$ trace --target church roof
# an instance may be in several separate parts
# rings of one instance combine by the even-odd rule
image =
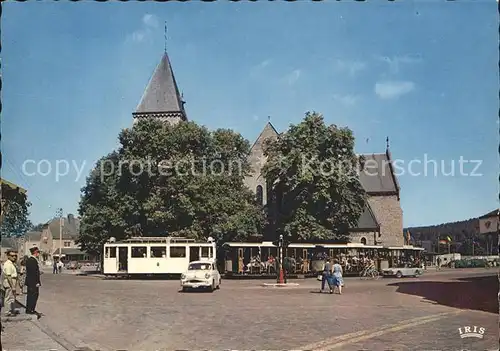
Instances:
[[[359,218],[358,221],[356,228],[351,229],[354,231],[367,231],[378,230],[380,227],[376,218],[368,202],[365,204],[365,208],[363,212]]]
[[[250,150],[255,149],[253,148],[257,145],[262,145],[264,141],[270,138],[274,138],[278,136],[279,134],[275,128],[271,123],[272,122],[267,122],[264,128],[255,141]]]
[[[360,181],[365,191],[370,195],[399,194],[399,185],[396,176],[393,171],[392,161],[388,152],[383,154],[367,154],[363,155],[365,159],[365,168],[360,173]]]
[[[186,118],[183,101],[178,88],[171,65],[168,55],[165,53],[154,71],[137,108],[134,115],[146,115],[156,113],[178,113],[183,120],[186,120]]]

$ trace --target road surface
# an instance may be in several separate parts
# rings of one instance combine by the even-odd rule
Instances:
[[[181,349],[284,350],[390,350],[498,350],[498,307],[496,302],[498,285],[494,270],[471,269],[426,273],[421,278],[382,279],[375,281],[362,281],[356,278],[347,278],[343,295],[318,294],[319,282],[314,279],[298,280],[299,286],[292,288],[265,288],[260,285],[266,281],[239,281],[223,280],[221,289],[212,293],[179,293],[179,281],[145,280],[106,280],[94,277],[44,274],[38,309],[46,315],[38,322],[7,323],[2,342],[5,350],[73,350],[86,348],[92,350],[171,350]],[[483,338],[460,339],[459,329],[467,326],[485,327]]]

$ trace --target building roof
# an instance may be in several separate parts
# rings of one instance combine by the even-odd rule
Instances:
[[[368,202],[366,202],[364,211],[363,212],[359,218],[358,221],[356,228],[352,228],[351,230],[356,231],[374,231],[380,229],[380,226]]]
[[[81,250],[77,248],[62,248],[61,250],[61,254],[66,255],[82,255],[87,254]],[[59,252],[59,250],[57,248],[54,253],[56,256]]]
[[[250,150],[254,149],[255,145],[263,143],[266,140],[272,138],[276,138],[279,134],[275,128],[271,123],[272,122],[267,122],[263,129],[252,145]]]
[[[0,244],[2,248],[7,249],[13,249],[17,250],[18,246],[18,238],[6,237],[2,237],[1,240]]]
[[[31,232],[27,232],[25,235],[25,239],[28,241],[36,242],[40,241],[42,236],[42,232],[32,231]]]
[[[26,193],[27,191],[27,190],[17,185],[2,178],[0,178],[0,181],[1,185],[5,185],[14,190],[18,189],[17,190],[22,193]]]
[[[174,75],[168,55],[165,53],[154,71],[134,114],[135,117],[140,117],[147,116],[152,114],[165,113],[179,117],[183,120],[187,119],[184,108],[184,103],[180,94]]]
[[[69,214],[68,217],[64,217],[63,220],[62,234],[62,238],[68,240],[76,240],[79,235],[79,230],[80,222],[79,218],[73,216],[73,215]],[[55,218],[50,220],[48,226],[54,240],[58,240],[60,232],[60,218]]]
[[[498,212],[499,210],[498,209],[494,210],[478,218],[481,219],[485,219],[493,217],[497,217],[498,216]]]
[[[383,154],[366,154],[362,155],[365,160],[365,167],[360,173],[360,181],[364,189],[369,195],[398,194],[400,189],[396,176],[393,171],[392,161],[388,152]]]

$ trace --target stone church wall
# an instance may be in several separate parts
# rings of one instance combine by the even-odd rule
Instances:
[[[357,244],[361,243],[363,237],[364,238],[366,239],[366,245],[375,245],[374,240],[375,236],[378,236],[378,233],[372,232],[351,232],[350,235],[351,243],[355,243]]]
[[[384,246],[404,246],[403,227],[403,215],[399,200],[396,195],[386,196],[370,196],[368,199],[369,204],[375,215],[380,225],[380,232],[381,236],[377,240]]]

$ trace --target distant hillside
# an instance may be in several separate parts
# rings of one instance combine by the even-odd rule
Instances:
[[[471,219],[462,221],[446,223],[438,225],[419,227],[410,227],[404,229],[405,234],[409,230],[413,239],[417,241],[430,240],[434,241],[439,237],[450,235],[453,241],[458,242],[464,241],[468,238],[471,238],[475,234],[477,234],[479,222],[477,218],[473,218]]]

